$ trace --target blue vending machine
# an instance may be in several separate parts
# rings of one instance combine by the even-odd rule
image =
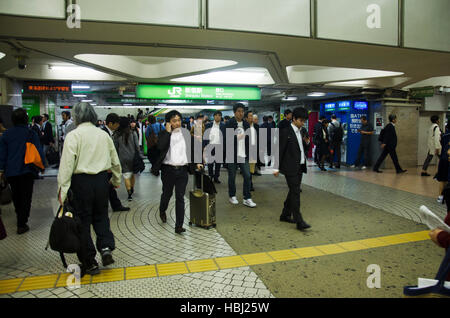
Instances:
[[[326,117],[329,121],[334,113],[344,129],[344,134],[341,151],[341,162],[349,165],[353,164],[356,159],[357,154],[360,142],[361,135],[358,131],[361,127],[361,116],[365,115],[368,118],[368,103],[365,101],[355,101],[348,100],[344,101],[330,102],[321,104],[320,111],[320,115]],[[336,154],[334,160],[337,161]]]

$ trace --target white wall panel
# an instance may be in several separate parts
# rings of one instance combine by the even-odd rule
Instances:
[[[0,14],[6,14],[41,17],[60,18],[65,19],[65,13],[66,9],[65,4],[65,0],[0,0]]]
[[[321,38],[361,42],[396,46],[398,43],[398,0],[317,0],[317,15],[318,37]]]
[[[257,32],[280,34],[310,37],[310,0],[209,0],[208,5],[208,27],[211,28],[233,30]]]
[[[450,51],[450,0],[405,0],[405,23],[404,44],[406,47],[427,49],[434,50]]]
[[[197,0],[101,0],[78,0],[81,10],[81,20],[90,20],[107,21],[139,23],[198,27],[199,23],[199,1]]]

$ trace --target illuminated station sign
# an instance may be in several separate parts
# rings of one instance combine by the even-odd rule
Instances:
[[[72,91],[71,82],[24,82],[23,87],[24,93],[69,93]]]

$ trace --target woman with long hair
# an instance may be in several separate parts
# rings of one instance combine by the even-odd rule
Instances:
[[[134,133],[132,131],[130,127],[130,120],[126,117],[120,117],[120,125],[116,132],[115,132],[113,136],[114,144],[116,148],[118,154],[122,169],[122,174],[124,178],[125,184],[128,194],[128,201],[132,201],[132,194],[134,193],[135,177],[133,171],[133,164],[136,151],[139,152],[138,136]]]

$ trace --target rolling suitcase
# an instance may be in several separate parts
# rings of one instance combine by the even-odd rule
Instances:
[[[202,174],[200,177],[201,181],[201,185],[200,189],[197,189],[196,184],[196,179],[195,174],[193,178],[194,182],[194,186],[192,191],[190,191],[190,220],[189,225],[195,224],[196,225],[208,229],[212,227],[216,227],[216,195],[204,192],[204,180],[205,175]]]

